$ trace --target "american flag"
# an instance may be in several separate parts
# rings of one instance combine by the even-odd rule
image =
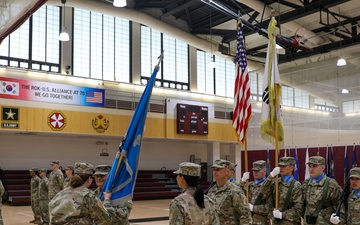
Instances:
[[[241,22],[239,20],[238,24],[237,35],[237,43],[236,66],[236,75],[234,91],[234,98],[233,121],[233,126],[237,133],[239,137],[240,143],[244,144],[249,122],[251,118],[251,114],[252,110],[250,96],[250,80],[247,69],[247,63],[245,46],[243,37],[242,26]]]
[[[94,91],[87,91],[86,94],[86,102],[91,103],[101,103],[99,104],[103,103],[103,94],[102,92]]]

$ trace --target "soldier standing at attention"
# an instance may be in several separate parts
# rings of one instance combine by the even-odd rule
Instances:
[[[50,201],[58,192],[60,192],[64,187],[64,177],[63,173],[59,168],[59,161],[57,160],[53,160],[50,164],[52,168],[52,172],[50,173],[49,180],[49,188],[48,186],[49,191],[48,196]]]
[[[215,201],[217,211],[221,225],[229,225],[252,224],[252,220],[250,210],[243,192],[240,187],[236,185],[229,181],[229,177],[230,169],[231,162],[224,160],[216,160],[212,167],[213,171],[213,176],[216,182],[214,186],[209,189],[208,196]]]
[[[347,200],[347,220],[346,224],[349,225],[356,225],[360,224],[360,169],[359,167],[355,167],[350,170],[350,175],[349,173],[350,179],[351,192]],[[331,216],[330,221],[334,224],[339,224],[340,222],[340,218],[333,213]]]
[[[66,177],[64,181],[64,188],[71,186],[70,185],[70,180],[73,175],[74,167],[72,165],[68,165],[64,170],[65,170],[65,173]]]
[[[111,194],[105,195],[104,207],[98,198],[93,193],[89,188],[89,187],[93,181],[93,173],[94,169],[92,165],[88,163],[81,163],[79,162],[74,165],[75,173],[70,182],[70,187],[63,190],[58,193],[54,197],[49,203],[50,212],[52,216],[51,223],[53,225],[90,225],[94,223],[101,225],[108,225],[117,224],[113,220],[114,211],[112,207],[106,207],[111,204],[110,202]]]
[[[197,164],[189,162],[184,162],[179,165],[179,169],[173,173],[177,174],[176,178],[178,186],[182,189],[182,193],[178,196],[173,199],[170,205],[170,209],[169,224],[172,225],[220,225],[219,219],[215,210],[215,203],[207,196],[205,196],[202,188],[199,183],[201,172],[201,166]]]
[[[230,165],[230,169],[229,178],[230,182],[233,182],[234,184],[239,185],[234,178],[235,173],[235,169],[237,165],[238,164],[232,163]]]
[[[260,160],[253,162],[252,173],[253,171],[254,180],[253,182],[249,182],[248,187],[249,185],[249,206],[252,216],[252,224],[261,225],[270,225],[270,221],[268,218],[269,213],[272,208],[272,198],[270,193],[264,194],[260,192],[261,187],[266,179],[266,162],[263,160]],[[246,182],[249,178],[249,172],[245,172],[240,183],[240,187],[246,192]]]
[[[102,190],[104,186],[109,173],[111,169],[111,166],[107,165],[98,165],[97,167],[96,165],[94,176],[96,184],[98,187],[94,190],[94,194],[99,198]],[[115,224],[120,225],[127,225],[129,224],[128,220],[130,213],[132,209],[132,200],[129,200],[119,205],[114,206],[116,212],[116,217],[114,218]]]
[[[38,191],[39,197],[39,205],[40,213],[42,221],[42,225],[49,225],[50,220],[49,217],[49,213],[48,202],[49,204],[48,195],[48,179],[46,175],[47,175],[47,169],[45,168],[43,168],[39,170],[39,175],[41,179],[39,183],[39,193]]]
[[[312,224],[323,225],[331,225],[330,219],[332,214],[336,210],[337,204],[341,194],[341,188],[338,184],[335,179],[327,177],[323,171],[325,168],[325,158],[318,156],[312,156],[307,163],[309,167],[310,178],[306,179],[303,183],[302,187],[304,199],[304,225]],[[344,224],[345,220],[344,213],[344,209],[342,209],[340,219],[341,224]]]
[[[279,167],[275,167],[273,170],[264,182],[261,187],[261,192],[265,195],[269,193],[272,194],[272,202],[275,203],[275,177],[280,173],[281,177],[278,181],[279,195],[279,209],[273,210],[273,215],[274,219],[272,224],[295,225],[301,225],[301,215],[303,215],[303,203],[302,188],[301,183],[295,180],[292,174],[295,167],[295,161],[293,157],[281,157],[278,163]],[[274,203],[272,208],[276,208]]]
[[[2,216],[1,213],[2,201],[2,197],[5,192],[5,190],[1,180],[0,181],[0,225],[4,225],[3,222]]]
[[[31,208],[33,212],[34,219],[28,222],[30,223],[34,223],[36,224],[41,223],[40,217],[39,200],[38,195],[38,191],[40,180],[36,173],[39,170],[36,168],[32,168],[28,171],[30,172],[31,180],[30,187],[31,185]]]
[[[100,197],[100,194],[103,188],[111,168],[111,166],[107,165],[98,165],[97,167],[96,165],[94,176],[97,187],[94,191],[94,194],[98,197]]]

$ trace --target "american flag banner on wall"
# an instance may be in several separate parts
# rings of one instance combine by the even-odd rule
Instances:
[[[236,74],[234,90],[234,100],[233,119],[232,123],[241,143],[244,144],[249,122],[251,118],[252,109],[250,95],[250,78],[248,72],[246,54],[245,45],[243,37],[242,26],[240,19],[238,22],[237,37],[237,42],[236,67]]]
[[[91,103],[103,103],[103,96],[102,92],[92,91],[87,91],[86,94],[86,102]]]

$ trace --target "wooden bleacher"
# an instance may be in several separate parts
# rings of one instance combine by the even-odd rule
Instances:
[[[136,200],[165,199],[170,199],[176,197],[181,191],[177,185],[176,180],[176,176],[173,171],[159,170],[139,170],[134,190],[134,194],[133,199]],[[8,193],[8,197],[7,201],[14,206],[31,205],[30,190],[30,178],[29,171],[25,170],[4,170],[3,173],[4,176],[2,181]],[[202,180],[201,184],[205,190],[209,186],[209,182],[203,181]],[[92,189],[96,189],[95,181],[90,187]],[[52,171],[48,171],[49,174]]]

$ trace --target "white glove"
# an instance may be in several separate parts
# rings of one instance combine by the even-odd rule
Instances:
[[[245,182],[249,179],[250,172],[245,172],[242,177],[242,181]]]
[[[250,204],[249,202],[249,207],[251,212],[253,212],[253,204]]]
[[[337,215],[334,213],[333,213],[330,218],[330,222],[333,224],[339,224],[340,222],[339,216],[335,216]]]
[[[275,167],[270,174],[273,178],[274,177],[277,176],[280,172],[280,167]]]
[[[281,212],[278,210],[274,210],[273,213],[274,218],[281,219],[282,219],[282,212]],[[278,168],[277,166],[276,168]]]

